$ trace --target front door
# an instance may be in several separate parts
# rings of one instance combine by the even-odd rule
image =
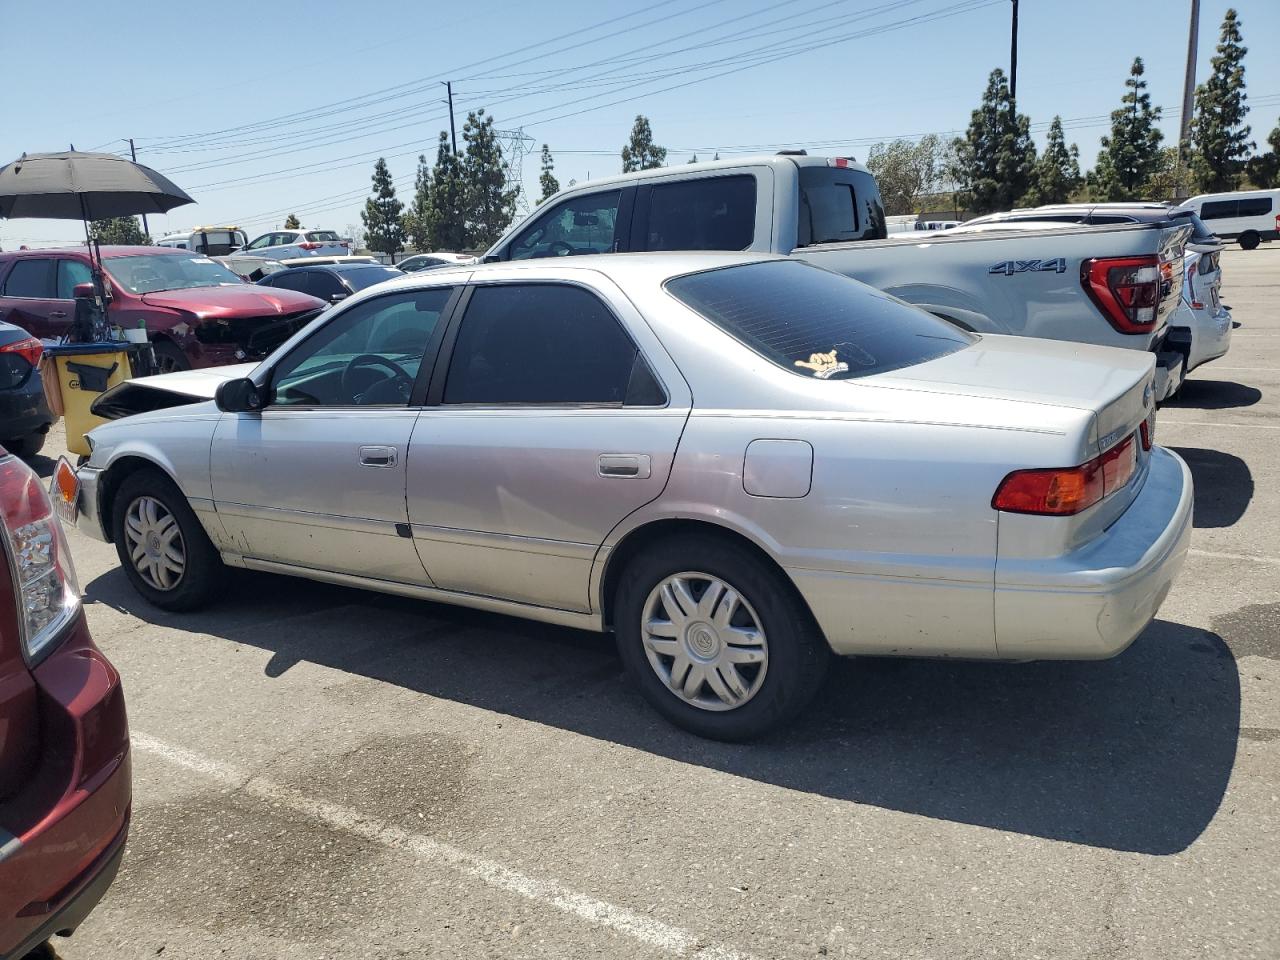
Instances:
[[[666,482],[689,407],[687,389],[671,369],[662,383],[644,353],[654,356],[656,343],[632,305],[616,290],[565,283],[506,282],[473,288],[453,341],[444,384],[436,382],[415,429],[409,457],[408,512],[418,550],[436,585],[445,589],[574,611],[588,611],[592,561],[609,532],[627,515],[659,495]]]
[[[216,428],[211,453],[212,488],[217,511],[227,533],[243,556],[306,568],[399,582],[428,583],[408,529],[405,501],[406,462],[418,408],[410,403],[425,357],[433,356],[441,315],[454,292],[448,287],[392,293],[362,302],[333,317],[275,364],[269,376],[269,405],[259,413],[225,413]]]

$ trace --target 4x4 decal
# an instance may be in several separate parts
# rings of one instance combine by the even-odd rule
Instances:
[[[989,274],[1000,274],[1011,276],[1018,273],[1037,272],[1048,272],[1065,273],[1067,268],[1066,259],[1059,257],[1046,260],[1010,260],[995,264],[989,268]]]

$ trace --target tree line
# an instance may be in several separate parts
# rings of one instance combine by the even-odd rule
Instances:
[[[1166,145],[1158,126],[1163,110],[1150,102],[1142,58],[1133,59],[1119,107],[1111,113],[1109,134],[1103,136],[1093,170],[1081,172],[1077,144],[1067,144],[1060,115],[1052,118],[1043,152],[1038,153],[1031,138],[1029,117],[1018,113],[1002,69],[992,70],[979,107],[973,111],[966,135],[947,143],[933,134],[917,141],[897,140],[872,146],[867,163],[879,182],[887,214],[911,214],[942,194],[956,207],[982,213],[1071,201],[1109,201],[1166,200],[1195,193],[1228,191],[1244,187],[1268,188],[1280,185],[1280,121],[1265,140],[1270,150],[1258,152],[1245,119],[1248,111],[1241,26],[1236,10],[1227,10],[1208,79],[1196,89],[1188,155],[1183,157],[1180,177],[1178,147]]]

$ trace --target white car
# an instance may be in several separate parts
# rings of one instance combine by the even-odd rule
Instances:
[[[1030,660],[1107,658],[1123,650],[1151,622],[1182,564],[1191,537],[1192,475],[1178,456],[1154,445],[1153,355],[1141,351],[995,335],[975,335],[851,279],[787,257],[707,253],[586,257],[435,270],[376,285],[326,312],[257,365],[126,381],[96,403],[129,415],[91,430],[92,454],[78,469],[78,523],[89,535],[115,542],[124,571],[144,599],[169,610],[192,609],[213,599],[227,566],[288,574],[613,633],[637,688],[670,720],[705,737],[749,739],[794,716],[818,690],[830,653]]]
[[[240,249],[238,253],[277,259],[288,259],[292,258],[346,256],[352,253],[351,242],[340,237],[336,232],[329,230],[289,230],[275,231],[261,235]]]
[[[1234,325],[1229,309],[1221,303],[1220,294],[1221,271],[1217,253],[1200,253],[1188,251],[1186,255],[1185,276],[1179,308],[1171,316],[1169,342],[1180,347],[1185,344],[1188,371],[1226,354],[1229,350]]]
[[[1262,242],[1280,239],[1280,189],[1240,191],[1201,195],[1190,198],[1181,206],[1193,209],[1216,236],[1226,240],[1236,240],[1244,250],[1253,250]]]

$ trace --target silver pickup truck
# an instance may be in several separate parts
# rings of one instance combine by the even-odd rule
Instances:
[[[1165,223],[998,230],[979,233],[908,235],[888,240],[878,186],[868,169],[848,159],[781,154],[773,156],[693,164],[644,171],[577,185],[559,193],[513,227],[486,253],[485,261],[622,252],[678,250],[746,250],[790,255],[873,285],[971,330],[1109,345],[1152,352],[1157,357],[1156,400],[1176,392],[1185,374],[1185,356],[1165,346],[1168,316],[1179,304],[1183,251],[1190,227]]]

